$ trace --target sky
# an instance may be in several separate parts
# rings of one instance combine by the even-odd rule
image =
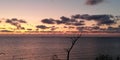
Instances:
[[[48,18],[52,18],[59,19],[60,16],[66,16],[68,17],[75,14],[105,14],[120,15],[120,8],[119,6],[120,0],[106,0],[103,2],[99,4],[91,6],[92,5],[87,5],[85,4],[86,0],[0,0],[0,18],[14,18],[23,19],[31,23],[36,24],[36,23],[38,24],[41,19]]]
[[[69,18],[74,15],[78,14],[82,15],[87,14],[89,15],[89,18],[94,19],[92,20],[96,21],[101,24],[104,24],[115,23],[108,18],[108,17],[109,14],[112,15],[116,16],[120,16],[120,10],[119,3],[120,5],[120,0],[0,0],[0,19],[11,19],[12,23],[9,20],[8,22],[10,25],[9,26],[19,27],[23,26],[24,24],[24,27],[28,27],[34,25],[35,26],[31,28],[35,28],[36,25],[42,25],[43,23],[41,22],[43,19],[47,19],[47,21],[43,22],[46,23],[47,23],[49,27],[50,26],[54,26],[50,23],[56,22],[54,23],[57,23],[57,21],[54,21],[54,19],[57,20],[59,20],[60,23],[61,22],[63,22],[59,24],[69,24],[69,21],[66,21],[67,17],[69,17]],[[30,24],[25,26],[24,22],[20,22],[21,19],[27,21],[27,23],[28,23]],[[85,24],[89,25],[94,22],[93,21],[92,22],[88,22]],[[16,18],[19,20],[13,21],[12,21],[12,18]],[[76,23],[72,25],[80,25],[78,23],[78,22],[73,21]],[[100,15],[99,17],[100,18],[96,19],[92,17],[97,17],[99,16],[96,15]],[[62,26],[63,28],[64,25],[55,24],[58,25],[60,27]],[[9,25],[3,25],[3,27],[6,26],[8,27],[8,26]],[[88,18],[84,18],[84,19],[88,19],[88,21],[90,20]],[[54,18],[52,20],[48,18]],[[104,14],[108,14],[107,16]],[[66,16],[64,17],[61,16]],[[107,18],[102,18],[105,17]],[[67,19],[70,20],[72,19]],[[5,23],[0,23],[3,24]],[[62,19],[61,18],[60,17],[62,17]],[[81,19],[83,19],[82,17]],[[60,21],[60,20],[60,19],[62,20]],[[101,22],[100,20],[101,18]],[[77,27],[79,26],[75,26]],[[102,16],[104,17],[101,17]],[[107,20],[109,21],[106,21]],[[12,27],[9,27],[10,28]]]

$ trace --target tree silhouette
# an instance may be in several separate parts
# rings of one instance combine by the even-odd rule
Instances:
[[[95,60],[113,60],[113,57],[109,55],[100,55],[96,57]],[[120,57],[116,58],[119,59],[119,58]]]
[[[71,41],[72,40],[70,48],[66,49],[67,55],[67,60],[70,60],[70,54],[77,41],[81,38],[82,34],[82,32],[75,37],[71,37]]]

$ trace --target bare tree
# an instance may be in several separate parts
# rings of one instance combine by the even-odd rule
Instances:
[[[77,41],[81,38],[82,32],[75,37],[71,37],[72,42],[70,48],[66,49],[67,55],[67,60],[70,60],[70,54]]]

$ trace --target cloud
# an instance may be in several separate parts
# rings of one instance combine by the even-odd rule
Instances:
[[[95,5],[100,3],[104,1],[105,0],[87,0],[86,3],[88,5]]]
[[[80,24],[82,23],[76,20],[77,19],[68,18],[64,16],[62,16],[61,18],[60,16],[62,24],[68,25],[72,25],[79,26],[84,24]]]
[[[79,23],[75,23],[72,25],[78,26],[82,26],[86,24],[82,23],[78,22]]]
[[[117,23],[115,21],[109,20],[105,20],[107,21],[102,21],[98,22],[98,25],[104,24],[107,25],[111,25]]]
[[[51,19],[45,19],[41,20],[42,23],[49,24],[55,24],[55,20],[50,18]]]
[[[71,18],[75,19],[79,19],[80,18],[80,14],[75,14],[77,15],[72,15]]]
[[[48,27],[44,25],[37,25],[36,28],[45,29],[49,28]]]
[[[19,23],[28,23],[26,21],[22,20],[18,20]]]
[[[12,23],[12,22],[9,18],[8,20],[7,18],[6,23]]]
[[[50,19],[52,18],[48,19],[47,18],[40,21],[43,23],[48,24],[70,24],[68,23],[72,20],[71,19],[64,16],[62,16],[61,15],[60,20]]]
[[[55,22],[53,23],[60,24],[67,24],[65,25],[70,24],[68,23],[72,20],[70,18],[63,16],[62,17],[61,15],[60,20],[54,20],[56,19],[52,20]]]
[[[16,18],[11,18],[13,19],[8,19],[7,18],[6,23],[8,23],[17,27],[17,29],[23,29],[23,26],[22,28],[21,23],[27,23],[27,22],[23,20],[19,20]]]
[[[78,14],[70,16],[74,19],[85,19],[89,20],[90,16],[91,15],[86,14],[80,15],[81,14]]]
[[[44,19],[43,18],[42,23],[51,24],[59,24],[57,25],[62,24],[63,24],[67,26],[73,26],[80,27],[86,25],[88,25],[84,23],[87,21],[95,21],[96,23],[95,24],[99,26],[104,25],[111,25],[116,24],[116,22],[113,18],[115,17],[112,15],[105,14],[97,15],[93,15],[85,14],[79,15],[81,14],[75,14],[77,15],[73,15],[69,18],[70,17],[61,16],[59,20],[51,19]],[[66,28],[65,26],[64,28]]]
[[[110,18],[114,17],[111,15],[103,15],[105,14],[101,15],[90,15],[86,14],[80,15],[76,14],[78,15],[73,15],[72,18],[77,19],[83,19],[89,21],[94,20],[95,21],[100,25],[104,24],[108,25],[116,23],[115,21]]]
[[[11,21],[18,21],[18,19],[16,18],[12,18]]]
[[[60,20],[50,19],[45,19],[41,20],[42,23],[49,24],[58,24],[71,25],[84,25],[79,22],[76,21],[78,20],[73,19],[63,16],[62,17],[61,15]]]
[[[59,24],[63,24],[63,22],[59,20],[55,20],[56,23]]]
[[[70,18],[64,16],[60,17],[60,18],[63,23],[70,22],[72,20]]]

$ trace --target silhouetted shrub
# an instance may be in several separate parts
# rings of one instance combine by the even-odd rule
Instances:
[[[95,60],[113,60],[113,57],[109,55],[100,55],[96,57]]]

